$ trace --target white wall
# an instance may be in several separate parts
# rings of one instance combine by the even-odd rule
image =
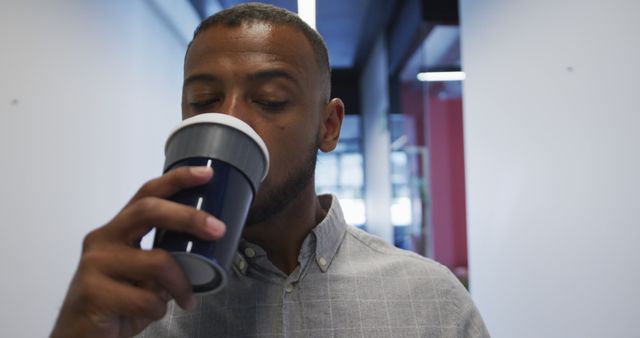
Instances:
[[[389,109],[388,92],[388,63],[384,35],[380,35],[377,40],[360,78],[363,133],[364,163],[365,177],[365,199],[367,230],[393,244],[393,229],[390,216],[391,194],[390,167],[390,136],[388,118],[387,114]]]
[[[119,0],[29,1],[11,0],[0,3],[0,38],[2,49],[0,56],[0,187],[0,239],[0,276],[0,326],[3,337],[44,337],[48,335],[79,257],[82,236],[90,230],[107,222],[122,206],[143,182],[160,174],[163,162],[163,142],[170,128],[181,119],[179,104],[185,43],[148,2]]]
[[[552,0],[534,1],[487,0],[461,0],[463,69],[468,73],[464,86],[464,114],[470,271],[472,293],[494,337],[638,337],[640,261],[640,114],[638,80],[640,73],[640,3],[631,0],[593,1]]]

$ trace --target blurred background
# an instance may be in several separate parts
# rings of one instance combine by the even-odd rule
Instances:
[[[318,192],[338,195],[348,222],[400,247],[432,258],[448,267],[467,285],[493,337],[640,337],[636,324],[640,299],[636,284],[640,276],[640,131],[640,109],[637,101],[640,61],[640,3],[630,0],[593,1],[425,0],[322,0],[316,1],[276,0],[267,2],[297,12],[326,38],[332,69],[333,96],[344,99],[348,111],[337,150],[319,155],[316,182]],[[1,286],[0,327],[6,337],[43,337],[49,333],[78,260],[83,236],[114,216],[143,182],[162,173],[164,137],[179,120],[183,56],[194,29],[203,18],[243,0],[4,0],[0,5],[0,114],[0,187],[0,252]]]

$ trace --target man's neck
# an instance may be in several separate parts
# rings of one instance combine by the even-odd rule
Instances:
[[[279,269],[288,275],[294,271],[298,264],[298,258],[303,241],[316,225],[324,219],[326,213],[315,193],[314,186],[311,184],[288,204],[282,211],[263,222],[255,224],[243,231],[243,235],[245,239],[262,247],[266,252],[271,262]]]

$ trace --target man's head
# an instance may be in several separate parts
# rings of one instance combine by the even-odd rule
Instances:
[[[330,76],[326,49],[319,35],[292,13],[275,7],[261,4],[246,4],[222,11],[203,22],[196,31],[185,58],[183,94],[182,104],[183,118],[207,112],[221,112],[237,117],[249,124],[263,138],[269,149],[271,164],[269,173],[262,185],[250,212],[248,224],[259,223],[279,213],[302,192],[313,188],[313,177],[317,150],[328,151],[333,150],[337,143],[344,110],[342,102],[338,99],[329,100]]]
[[[304,34],[313,51],[317,64],[322,75],[323,87],[323,93],[328,101],[331,87],[331,70],[328,56],[328,52],[323,39],[320,34],[309,26],[296,14],[275,6],[259,3],[248,3],[239,5],[221,11],[209,17],[200,23],[194,33],[193,39],[187,48],[187,53],[196,37],[206,30],[214,26],[219,25],[229,27],[238,27],[244,24],[261,23],[269,23],[275,25],[286,25],[294,28]]]

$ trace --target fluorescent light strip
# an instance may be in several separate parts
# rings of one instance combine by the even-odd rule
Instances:
[[[297,0],[298,12],[299,17],[308,24],[311,28],[316,29],[316,0]]]
[[[461,71],[451,71],[449,72],[422,72],[417,74],[417,80],[425,82],[448,81],[463,81],[466,77],[465,73]]]

